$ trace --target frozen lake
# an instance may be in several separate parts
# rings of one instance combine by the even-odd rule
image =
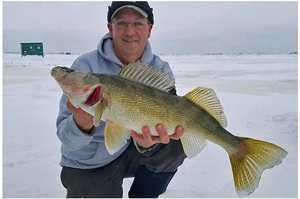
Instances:
[[[258,188],[250,197],[259,198],[264,197],[281,198],[298,197],[298,70],[298,55],[281,55],[161,55],[162,59],[168,61],[175,75],[178,95],[184,95],[198,86],[213,88],[220,100],[228,120],[228,130],[235,135],[263,140],[273,143],[285,149],[289,153],[281,164],[264,172]],[[35,56],[22,58],[18,55],[12,54],[3,54],[3,197],[18,197],[22,198],[65,197],[66,193],[60,181],[60,142],[57,137],[55,123],[58,112],[58,105],[62,92],[58,85],[50,75],[50,70],[55,66],[70,66],[79,55],[46,55],[45,58]],[[188,197],[226,198],[238,197],[235,191],[229,158],[227,154],[221,147],[209,142],[205,149],[195,158],[185,161],[171,182],[166,193],[161,196],[167,198]],[[123,197],[128,197],[127,193],[134,179],[124,179],[124,192]]]

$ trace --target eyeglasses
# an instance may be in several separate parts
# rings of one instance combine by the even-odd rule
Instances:
[[[144,28],[148,23],[147,22],[137,21],[132,22],[128,22],[124,20],[117,20],[111,23],[115,23],[115,24],[117,28],[122,30],[126,30],[129,24],[131,24],[134,30],[140,30]]]

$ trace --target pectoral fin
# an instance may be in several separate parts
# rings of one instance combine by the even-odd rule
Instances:
[[[118,151],[124,146],[126,145],[127,141],[130,137],[130,130],[127,129],[117,124],[107,121],[106,123],[104,132],[105,142],[106,147],[109,153],[110,154],[112,155]]]
[[[206,145],[207,143],[205,139],[200,137],[195,136],[186,134],[185,134],[179,139],[181,139],[182,145],[185,153],[189,159],[193,158],[194,157],[200,153]]]
[[[93,121],[94,126],[97,127],[100,123],[103,111],[105,107],[104,103],[100,103],[96,106],[95,113]]]

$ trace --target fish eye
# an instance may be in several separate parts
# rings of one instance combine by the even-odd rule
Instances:
[[[69,68],[67,69],[66,70],[67,73],[71,73],[75,71],[74,69]]]
[[[76,70],[66,67],[59,66],[59,68],[60,68],[67,73],[70,73],[75,71]]]

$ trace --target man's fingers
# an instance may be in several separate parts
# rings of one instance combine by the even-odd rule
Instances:
[[[175,133],[172,135],[170,135],[170,138],[173,139],[177,140],[183,135],[184,131],[183,127],[181,126],[177,126],[175,130]]]
[[[153,144],[162,143],[162,142],[159,136],[152,136]]]
[[[144,126],[142,129],[142,133],[144,141],[144,146],[147,148],[153,145],[154,144],[151,136],[149,127],[148,126]]]
[[[141,135],[136,133],[135,131],[131,131],[131,135],[139,144],[140,145],[146,148],[148,148],[152,146],[153,144],[160,143],[167,144],[171,141],[169,140],[172,139],[178,140],[183,134],[184,130],[182,126],[177,126],[174,134],[169,136],[166,130],[163,126],[162,124],[158,124],[157,126],[156,124],[156,129],[159,135],[160,136],[152,136],[150,132],[150,130],[148,126],[144,126],[142,129],[142,133]]]
[[[134,139],[138,142],[138,144],[146,148],[148,148],[152,146],[154,144],[151,136],[149,127],[145,126],[142,130],[142,134],[141,135],[136,133],[135,131],[131,130],[131,135],[133,138]]]
[[[157,126],[156,124],[156,129],[158,133],[160,138],[160,142],[164,144],[168,144],[170,141],[169,135],[168,134],[165,128],[160,124],[158,124]]]
[[[69,100],[68,99],[66,105],[69,110],[74,114],[75,112],[75,114],[81,109],[79,108],[75,108]]]
[[[74,107],[70,102],[68,99],[66,105],[69,110],[73,110],[74,108]]]
[[[135,131],[131,130],[131,135],[133,138],[134,139],[139,143],[142,141],[143,141],[143,136],[136,133]]]
[[[83,117],[88,117],[93,119],[93,116],[88,113],[84,111],[80,108],[75,108],[69,100],[67,100],[66,107],[67,107],[69,111],[75,115],[81,115]]]

